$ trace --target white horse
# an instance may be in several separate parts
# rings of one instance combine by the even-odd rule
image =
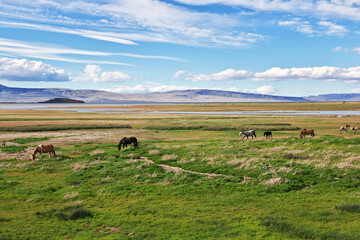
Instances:
[[[256,137],[255,130],[248,130],[250,131],[239,132],[239,136],[244,135],[242,139],[243,140],[246,136],[248,140],[250,135],[251,136],[253,140],[254,135],[256,140]]]

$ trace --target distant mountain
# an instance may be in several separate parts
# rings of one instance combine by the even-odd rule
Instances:
[[[326,102],[337,101],[335,102],[342,101],[360,101],[360,93],[352,93],[350,94],[327,94],[315,96],[312,96],[306,97],[307,100],[319,102]]]
[[[288,97],[259,94],[212,90],[187,90],[163,92],[158,92],[142,94],[124,94],[95,90],[76,90],[57,88],[16,88],[0,85],[0,102],[42,102],[54,98],[70,98],[84,101],[90,103],[153,103],[176,102],[307,102],[307,99],[299,97]]]
[[[299,102],[322,101],[360,101],[360,94],[332,94],[306,97],[295,97],[277,96],[261,94],[235,92],[231,91],[209,90],[204,89],[196,90],[182,90],[163,92],[158,92],[142,94],[124,94],[95,90],[75,90],[59,88],[16,88],[0,85],[0,102],[21,102],[25,103],[34,102],[43,102],[55,98],[68,98],[75,99],[89,103],[153,103],[176,102],[182,103],[191,102]]]

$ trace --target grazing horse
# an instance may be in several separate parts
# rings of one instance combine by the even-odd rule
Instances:
[[[350,131],[355,133],[355,132],[359,130],[359,127],[352,127],[351,126]]]
[[[239,136],[244,135],[242,139],[243,140],[246,136],[248,140],[250,135],[251,136],[253,140],[253,136],[255,136],[255,140],[256,138],[255,130],[248,130],[250,131],[239,132]]]
[[[132,143],[134,144],[134,148],[138,148],[138,144],[137,139],[136,137],[131,137],[129,138],[125,137],[121,139],[118,146],[118,150],[122,149],[121,148],[122,145],[124,149],[126,146],[127,148],[127,144],[131,144]]]
[[[51,154],[53,154],[53,157],[56,157],[55,150],[54,146],[51,144],[46,145],[40,144],[42,145],[37,146],[32,155],[32,160],[35,161],[36,156],[34,156],[38,153],[40,153],[40,156],[42,160],[42,153],[49,153],[49,158],[51,158]]]
[[[306,136],[307,135],[311,135],[313,138],[315,136],[314,131],[313,129],[303,129],[300,134],[300,138],[302,138]]]
[[[346,133],[347,129],[347,128],[343,126],[341,126],[340,128],[340,132],[341,134],[344,130]]]
[[[264,132],[264,134],[265,138],[266,136],[266,139],[272,139],[272,132],[271,131],[268,131]]]

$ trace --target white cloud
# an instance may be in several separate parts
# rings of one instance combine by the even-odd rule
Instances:
[[[111,92],[126,93],[139,93],[160,92],[164,92],[178,90],[200,89],[202,88],[197,87],[187,86],[169,85],[165,85],[149,83],[150,84],[141,84],[134,86],[124,86],[118,85],[113,88],[109,89],[101,89],[103,90]],[[207,89],[214,90],[230,91],[237,92],[252,93],[267,94],[271,94],[277,92],[277,90],[271,86],[262,86],[255,89],[247,90],[249,89],[242,89],[235,87],[222,88],[216,87],[209,88]]]
[[[359,86],[351,91],[354,93],[360,93],[360,86]]]
[[[240,24],[238,20],[229,14],[221,14],[201,12],[189,9],[184,6],[180,7],[174,4],[156,0],[134,0],[91,2],[86,2],[78,0],[70,1],[65,0],[60,3],[49,0],[45,1],[39,0],[25,1],[4,1],[0,6],[0,14],[11,19],[18,19],[23,21],[36,22],[45,22],[48,24],[72,26],[74,29],[63,28],[51,26],[48,26],[42,29],[35,24],[17,24],[17,27],[73,34],[105,41],[117,42],[123,44],[137,44],[132,41],[140,41],[163,42],[192,45],[224,45],[246,47],[264,39],[263,35],[235,30]],[[98,28],[107,29],[107,32],[92,30]],[[83,16],[80,18],[76,16]]]
[[[263,86],[256,88],[255,92],[257,93],[264,94],[271,94],[277,92],[277,90],[270,85],[267,85]]]
[[[122,39],[117,33],[109,32],[103,32],[90,30],[80,29],[71,29],[63,27],[58,27],[40,24],[24,23],[12,22],[8,22],[0,21],[0,26],[16,28],[30,29],[35,30],[53,32],[69,34],[82,36],[83,37],[95,39],[103,41],[107,41],[117,43],[129,45],[138,45],[134,42],[126,39]]]
[[[358,54],[360,54],[360,47],[358,47],[351,50],[355,52]]]
[[[296,68],[287,68],[283,69],[278,67],[274,67],[270,69],[263,72],[259,72],[254,74],[253,81],[263,81],[286,80],[338,80],[346,81],[351,80],[360,80],[360,67],[345,68],[341,68],[324,66],[325,67],[318,67]]]
[[[96,82],[115,82],[133,80],[134,78],[128,74],[119,71],[109,72],[102,72],[102,70],[100,66],[96,65],[87,65],[85,68],[83,73],[81,73],[76,77],[71,80],[75,81]]]
[[[107,64],[121,65],[128,66],[133,66],[133,65],[125,63],[111,61],[93,60],[80,60],[75,58],[63,57],[69,55],[82,55],[96,57],[123,56],[133,58],[156,59],[170,60],[181,61],[181,59],[173,57],[163,56],[156,56],[136,54],[126,53],[113,53],[96,51],[82,50],[69,48],[62,46],[36,43],[32,43],[20,41],[11,40],[11,39],[0,38],[0,51],[4,52],[21,57],[27,57],[68,62],[79,63]]]
[[[172,75],[176,78],[183,78],[184,80],[199,81],[220,81],[239,80],[250,79],[254,81],[265,81],[288,80],[320,80],[328,82],[331,82],[339,80],[348,83],[353,83],[360,80],[360,66],[356,67],[348,68],[340,68],[334,67],[325,66],[321,67],[315,67],[293,68],[284,68],[274,67],[263,72],[252,73],[252,72],[245,70],[240,70],[228,69],[218,73],[208,74],[210,75],[202,74],[194,74],[181,70]]]
[[[349,31],[343,26],[342,26],[326,21],[321,21],[317,23],[319,24],[318,25],[325,28],[324,34],[325,33],[326,35],[343,36]]]
[[[103,89],[103,90],[112,92],[125,93],[140,93],[159,92],[163,92],[177,90],[179,90],[200,89],[196,87],[185,86],[169,85],[148,84],[147,84],[140,84],[132,87],[126,86],[114,86],[114,88],[110,89]]]
[[[310,16],[323,17],[334,17],[359,21],[360,19],[360,10],[358,1],[352,0],[317,0],[311,1],[289,0],[261,0],[257,1],[251,0],[204,0],[200,1],[186,0],[175,0],[178,2],[190,5],[198,5],[221,4],[235,7],[238,6],[258,11],[280,12],[298,14],[302,15],[307,14]]]
[[[314,31],[309,21],[304,21],[298,18],[294,18],[294,19],[286,21],[280,21],[278,22],[279,26],[286,26],[291,28],[298,32],[311,35],[315,32]]]
[[[312,23],[306,20],[303,20],[299,18],[293,18],[293,19],[285,21],[279,21],[277,25],[282,26],[288,27],[293,30],[299,32],[312,36],[328,35],[341,37],[345,35],[348,31],[345,27],[328,21],[320,21],[316,23],[313,27]]]
[[[360,81],[358,80],[346,80],[342,82],[352,84],[354,83],[358,83]]]
[[[174,77],[178,78],[182,78],[186,80],[197,81],[213,81],[232,80],[236,80],[249,79],[252,75],[252,73],[246,70],[241,70],[227,69],[221,72],[208,75],[204,74],[193,74],[182,70],[175,73]]]
[[[62,69],[57,69],[51,66],[40,61],[30,61],[26,59],[2,58],[0,58],[0,79],[11,81],[32,81],[36,82],[40,81],[53,82],[60,82],[69,81],[69,77],[67,73]]]
[[[343,49],[342,48],[341,46],[337,46],[339,47],[334,47],[336,48],[332,49],[332,52],[339,52]]]

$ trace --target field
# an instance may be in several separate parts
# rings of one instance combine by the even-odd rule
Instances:
[[[360,133],[339,133],[339,127],[347,125],[360,127],[360,116],[259,116],[187,114],[107,113],[81,113],[65,111],[0,110],[0,141],[7,145],[0,148],[0,239],[256,239],[360,239]],[[224,111],[277,110],[359,110],[359,103],[304,103],[262,104],[143,105],[135,108],[150,111]],[[57,158],[50,158],[45,154],[31,162],[30,155],[37,145],[51,143],[55,146]],[[134,136],[138,138],[140,148],[117,149],[118,141],[125,136]],[[256,129],[257,140],[241,140],[238,135],[239,130]],[[299,131],[304,128],[314,128],[316,137],[299,139]],[[272,130],[274,139],[268,141],[262,136],[265,130]]]

